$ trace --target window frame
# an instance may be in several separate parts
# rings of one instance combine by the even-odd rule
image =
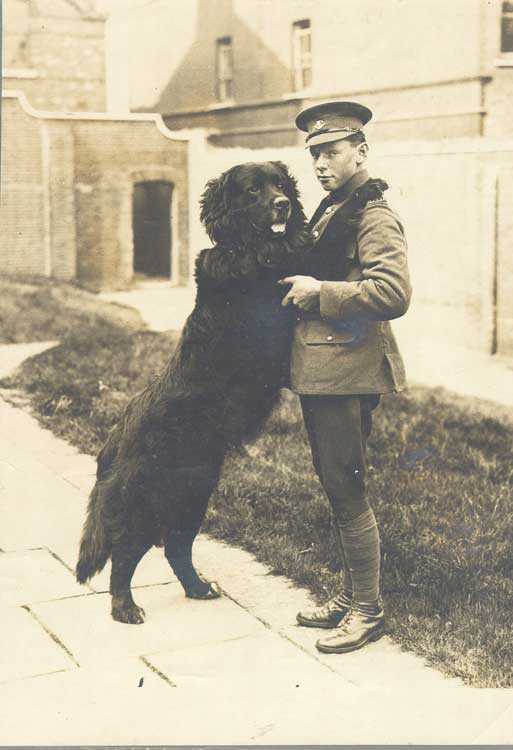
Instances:
[[[313,59],[312,48],[312,25],[310,19],[304,18],[293,22],[292,27],[292,91],[299,92],[311,88],[313,77],[313,68],[312,63]],[[309,48],[306,53],[302,47],[302,41],[305,37],[309,40]]]
[[[215,67],[216,75],[216,98],[218,102],[229,102],[233,101],[234,74],[233,55],[233,39],[229,36],[224,36],[216,39],[216,63]]]

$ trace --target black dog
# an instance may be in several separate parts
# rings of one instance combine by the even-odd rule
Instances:
[[[164,372],[129,404],[120,422],[114,427],[98,457],[97,480],[91,494],[76,571],[77,580],[82,583],[101,570],[110,556],[112,563],[111,586],[113,619],[128,623],[143,623],[144,611],[133,602],[130,585],[137,564],[152,545],[164,545],[165,555],[189,598],[210,599],[220,595],[215,586],[199,577],[192,564],[192,545],[202,523],[210,497],[217,484],[226,452],[257,435],[276,401],[281,387],[287,384],[293,310],[280,304],[285,291],[276,283],[282,277],[299,272],[310,241],[295,182],[281,161],[238,165],[208,183],[202,198],[201,219],[215,247],[201,251],[196,263],[197,296],[194,309],[186,322],[180,341]]]

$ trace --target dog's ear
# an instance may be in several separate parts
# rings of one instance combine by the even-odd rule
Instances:
[[[285,192],[291,202],[293,222],[299,224],[303,223],[306,221],[300,200],[300,196],[295,177],[292,176],[287,165],[280,161],[273,161],[272,164],[281,172],[283,176]]]
[[[226,235],[229,231],[232,222],[231,213],[231,187],[233,168],[221,174],[219,178],[209,180],[203,193],[200,202],[201,209],[200,214],[200,219],[204,226],[211,241],[216,242],[220,242]]]

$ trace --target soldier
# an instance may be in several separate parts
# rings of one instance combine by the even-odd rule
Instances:
[[[367,107],[351,102],[332,102],[305,109],[296,117],[297,128],[308,133],[306,140],[317,179],[327,194],[309,222],[315,244],[308,275],[288,277],[280,282],[291,286],[282,304],[294,303],[298,311],[291,357],[291,386],[299,396],[315,469],[329,499],[340,544],[344,573],[341,589],[325,605],[296,615],[301,626],[335,629],[315,644],[321,652],[347,653],[379,638],[384,633],[384,615],[379,588],[380,566],[380,542],[376,520],[365,493],[365,447],[371,430],[372,412],[383,394],[405,388],[404,367],[389,321],[406,313],[411,294],[403,226],[382,196],[388,185],[381,180],[370,179],[365,167],[369,148],[362,128],[373,116]]]

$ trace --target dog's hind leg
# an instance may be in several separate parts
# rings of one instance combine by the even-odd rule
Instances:
[[[114,545],[111,556],[112,562],[111,581],[110,588],[112,599],[112,616],[114,620],[129,624],[139,624],[144,622],[145,611],[134,602],[131,591],[131,579],[139,562],[152,545],[151,541],[144,542],[139,539]]]
[[[207,581],[200,577],[194,567],[192,559],[192,548],[194,540],[202,524],[207,508],[209,499],[218,482],[220,467],[216,465],[202,465],[181,470],[180,481],[175,482],[173,502],[173,506],[168,515],[168,524],[164,539],[165,555],[173,570],[183,587],[187,597],[199,599],[212,599],[220,597],[220,593],[215,583]]]
[[[183,587],[187,597],[198,599],[212,599],[217,598],[221,595],[216,584],[205,580],[195,570],[192,559],[192,546],[197,532],[191,533],[187,531],[172,531],[167,534],[165,542],[165,554],[173,570]]]

